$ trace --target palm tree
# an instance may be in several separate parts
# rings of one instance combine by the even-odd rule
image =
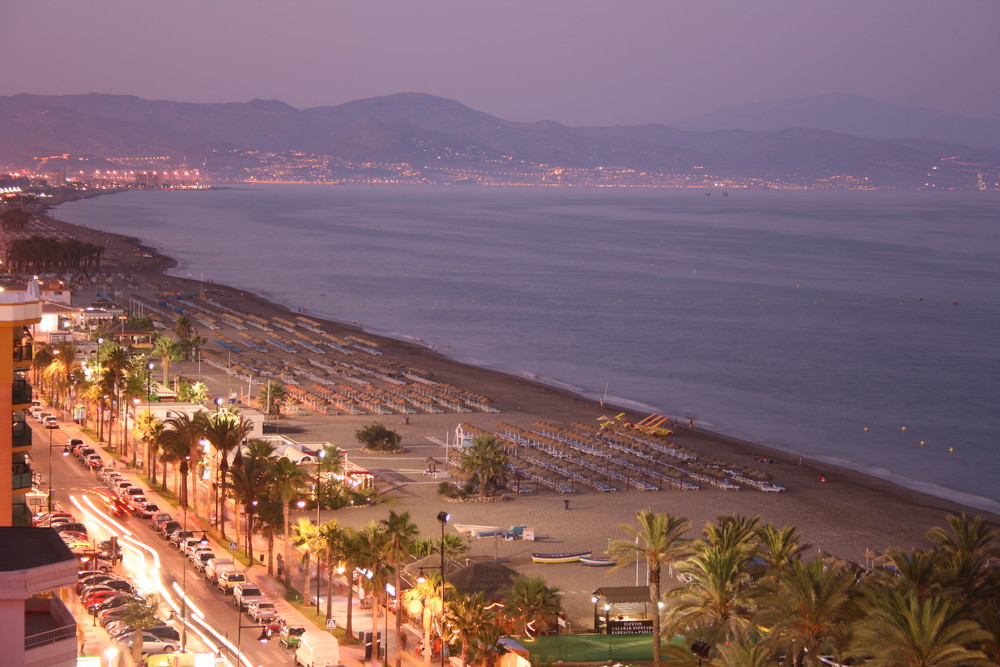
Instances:
[[[59,343],[53,346],[51,359],[45,368],[44,374],[52,389],[56,404],[60,403],[64,393],[78,380],[82,377],[83,364],[79,356],[78,348],[71,343]]]
[[[334,561],[339,558],[343,558],[344,550],[345,529],[339,526],[336,520],[330,520],[319,527],[319,533],[316,548],[316,557],[324,560],[326,564],[327,576],[327,591],[326,618],[330,619],[332,615],[333,582]],[[316,587],[320,585],[319,579]]]
[[[964,617],[966,602],[958,598],[932,595],[921,600],[915,591],[876,587],[867,591],[868,614],[854,624],[854,634],[849,654],[858,658],[863,658],[873,667],[986,667],[992,664],[982,651],[973,648],[989,639],[989,633],[979,624]]]
[[[285,456],[275,461],[271,472],[272,476],[270,488],[272,497],[281,502],[283,516],[285,553],[284,558],[287,570],[290,570],[291,547],[290,536],[290,503],[306,486],[308,482],[308,474]],[[290,571],[285,576],[286,585],[290,586]]]
[[[349,527],[344,527],[341,539],[342,555],[346,574],[347,592],[347,605],[345,631],[349,636],[353,636],[353,602],[357,569],[363,566],[365,548],[359,531]]]
[[[771,642],[782,647],[791,647],[792,665],[798,667],[804,663],[815,666],[821,665],[819,658],[824,647],[843,647],[843,641],[846,637],[851,596],[850,592],[855,579],[850,572],[839,568],[827,568],[821,559],[817,558],[807,562],[792,560],[779,576],[772,593],[764,597],[761,604],[762,610],[756,621],[771,629]]]
[[[319,533],[319,527],[306,518],[301,518],[291,527],[292,539],[292,544],[303,552],[300,561],[302,565],[304,574],[303,588],[304,606],[310,606],[310,561],[318,545]],[[317,578],[317,589],[320,582]],[[317,593],[317,609],[319,597]]]
[[[387,539],[386,560],[394,572],[394,585],[397,592],[401,591],[401,576],[402,564],[409,556],[413,541],[418,535],[418,527],[411,521],[408,511],[398,515],[395,511],[390,510],[388,518],[380,520]],[[400,667],[402,660],[402,644],[400,640],[402,632],[402,615],[397,610],[395,617],[395,635],[397,640],[396,667]]]
[[[798,558],[808,549],[809,545],[800,544],[797,532],[797,527],[787,525],[780,529],[770,523],[756,529],[756,535],[759,541],[758,548],[758,555],[766,564],[771,573],[777,573],[786,569],[794,559]]]
[[[687,519],[662,513],[655,513],[648,509],[637,511],[638,528],[624,524],[620,526],[633,539],[618,539],[611,542],[608,551],[614,558],[616,562],[611,571],[616,571],[634,562],[644,562],[648,568],[654,619],[653,636],[653,667],[661,667],[661,625],[660,604],[662,595],[661,584],[662,568],[689,554],[689,549],[681,539],[691,526]]]
[[[266,382],[259,392],[257,400],[259,406],[263,406],[263,412],[268,417],[280,418],[284,407],[288,401],[288,393],[284,385],[276,381],[271,380]]]
[[[432,642],[431,633],[434,619],[440,617],[442,613],[441,586],[440,572],[435,571],[427,575],[420,575],[414,587],[402,593],[401,600],[401,606],[411,618],[419,619],[423,633],[423,656],[425,665],[430,663]],[[447,591],[453,587],[446,583],[446,597],[451,598],[452,594]]]
[[[703,543],[697,554],[679,564],[678,571],[687,582],[686,586],[671,591],[671,596],[677,599],[678,613],[686,622],[689,627],[698,628],[700,637],[712,644],[731,637],[740,638],[746,635],[752,626],[750,621],[755,610],[751,577],[747,569],[753,558],[746,549],[740,546],[711,546]]]
[[[749,551],[754,547],[754,541],[758,534],[758,528],[760,521],[760,517],[751,518],[735,515],[731,516],[720,516],[715,523],[708,523],[705,528],[705,540],[710,545],[720,547],[724,549],[733,548]]]
[[[951,529],[951,533],[940,527],[932,528],[927,534],[927,538],[934,542],[939,550],[943,552],[955,585],[967,598],[979,599],[991,593],[995,594],[996,579],[987,566],[988,560],[1000,558],[1000,549],[996,545],[1000,532],[992,528],[980,517],[971,519],[964,515],[947,515],[947,521]]]
[[[181,463],[182,484],[183,484],[182,506],[187,506],[188,496],[188,476],[191,466],[197,466],[202,456],[203,450],[201,443],[206,423],[206,411],[200,410],[192,416],[186,413],[167,418],[164,423],[167,429],[176,433],[173,437],[187,448],[187,453]],[[196,511],[197,503],[197,491],[191,507]]]
[[[447,559],[455,559],[462,558],[468,555],[468,545],[461,535],[453,533],[447,533],[444,537],[444,551]],[[418,537],[413,540],[411,547],[411,554],[418,559],[436,554],[440,554],[441,548],[441,540],[437,538],[422,538]]]
[[[188,444],[178,432],[165,427],[158,439],[158,445],[161,452],[159,459],[168,465],[172,464],[175,470],[174,479],[174,492],[181,506],[186,508],[188,504],[186,479],[189,472],[190,457]],[[165,489],[167,484],[165,469],[163,483]],[[180,484],[182,478],[185,482],[181,488]]]
[[[221,410],[209,415],[205,421],[202,436],[213,446],[219,457],[218,470],[217,489],[223,489],[229,468],[229,457],[230,453],[239,449],[242,443],[253,430],[253,425],[239,415],[229,411]],[[218,509],[217,513],[218,521],[223,539],[226,539],[225,528],[225,493],[217,493],[221,498],[221,503],[217,502]]]
[[[493,491],[506,484],[508,458],[506,452],[498,439],[490,435],[481,435],[474,438],[471,446],[463,452],[459,465],[460,472],[478,486],[480,496],[492,495]]]
[[[234,494],[238,507],[242,507],[244,514],[247,518],[246,549],[249,559],[253,561],[253,524],[257,511],[257,504],[266,497],[267,484],[270,478],[273,462],[269,458],[251,457],[243,457],[239,464],[228,471],[228,481],[227,486]],[[239,516],[236,520],[237,532],[237,543],[239,540]]]
[[[517,634],[531,636],[545,633],[552,628],[557,627],[558,617],[561,611],[560,592],[558,588],[547,586],[544,578],[519,575],[512,580],[510,587],[505,590],[503,596],[506,620],[510,622]]]
[[[107,345],[107,350],[102,354],[103,368],[103,374],[100,383],[105,387],[106,393],[112,397],[112,406],[117,406],[119,415],[122,407],[121,394],[131,361],[127,350],[119,344]],[[113,423],[113,410],[105,410],[108,417],[108,442],[112,449],[114,448],[113,435],[111,427]]]
[[[274,544],[276,535],[280,532],[285,533],[286,545],[286,554],[288,542],[286,526],[287,512],[287,504],[275,498],[271,497],[261,501],[255,506],[254,516],[256,520],[251,525],[254,532],[260,532],[265,539],[268,553],[267,570],[268,577],[274,575]],[[285,561],[286,570],[289,564],[286,556]],[[252,541],[252,531],[247,538]],[[286,572],[286,582],[289,576]]]
[[[164,385],[169,385],[169,369],[171,361],[180,361],[182,354],[182,346],[177,340],[170,336],[166,335],[160,335],[155,338],[151,355],[161,360],[162,376]]]
[[[270,441],[259,439],[252,439],[248,441],[243,453],[243,459],[272,459],[276,451],[275,447]]]
[[[384,592],[388,577],[387,562],[390,548],[388,536],[382,524],[372,521],[359,531],[358,552],[360,566],[367,570],[371,575],[361,581],[372,598],[372,623],[373,633],[378,631],[379,597]]]
[[[889,548],[885,553],[895,567],[895,572],[890,575],[884,572],[891,579],[884,584],[892,587],[899,586],[909,588],[922,598],[930,594],[940,594],[944,592],[949,582],[952,573],[949,569],[948,558],[940,551],[914,551],[910,553]]]
[[[460,652],[461,666],[465,667],[469,664],[469,660],[472,649],[480,639],[481,629],[487,626],[498,626],[496,609],[487,609],[486,602],[481,591],[471,595],[459,593],[450,596],[445,614],[445,627],[452,638],[460,643]],[[446,634],[442,627],[442,640]]]
[[[47,347],[37,347],[33,350],[32,359],[33,383],[41,387],[45,378],[45,372],[48,367],[53,361],[53,355],[52,353],[55,348],[46,346]]]
[[[718,648],[718,658],[711,663],[724,667],[763,667],[774,664],[773,657],[764,645],[755,643],[726,643]]]
[[[149,411],[145,411],[136,416],[135,422],[136,428],[146,445],[147,474],[151,476],[152,484],[156,485],[156,459],[158,450],[160,446],[160,439],[166,428],[163,422],[158,419]]]

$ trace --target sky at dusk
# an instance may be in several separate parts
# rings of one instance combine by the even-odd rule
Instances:
[[[255,98],[278,99],[301,109],[402,92],[422,92],[454,99],[470,107],[513,121],[553,120],[572,125],[667,123],[724,107],[770,99],[842,92],[969,116],[1000,119],[1000,2],[994,0],[529,0],[172,0],[164,3],[145,0],[0,0],[0,95],[106,93],[191,102],[244,102]]]

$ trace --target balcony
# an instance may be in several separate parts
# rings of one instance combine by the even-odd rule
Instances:
[[[25,344],[23,345],[15,345],[13,352],[13,360],[15,364],[30,364],[33,358],[33,344]]]
[[[27,463],[13,463],[12,482],[12,488],[14,492],[23,491],[30,491],[33,485],[32,470]]]
[[[74,664],[77,651],[77,626],[76,621],[59,597],[33,598],[25,600],[25,630],[24,643],[26,664]]]
[[[15,377],[12,386],[12,405],[29,405],[32,401],[33,397],[32,386],[24,377],[19,375]]]
[[[12,428],[12,439],[11,441],[13,449],[28,448],[32,446],[32,430],[26,422],[20,421],[14,421]]]

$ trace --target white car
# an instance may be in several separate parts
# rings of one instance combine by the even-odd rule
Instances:
[[[145,654],[152,653],[171,653],[179,650],[180,646],[179,641],[163,639],[147,633],[143,633],[142,638],[142,648],[141,653]],[[130,633],[121,638],[125,646],[131,648],[133,644],[134,635]]]
[[[54,429],[59,427],[58,419],[54,416],[50,415],[50,416],[45,417],[42,423],[45,428],[50,429]]]
[[[251,601],[248,605],[246,613],[251,620],[257,623],[264,623],[269,622],[277,618],[278,614],[275,604],[269,600],[263,599]]]

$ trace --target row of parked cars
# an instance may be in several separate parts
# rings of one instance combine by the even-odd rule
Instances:
[[[34,401],[31,408],[29,410],[29,414],[41,423],[46,428],[50,428],[55,429],[59,426],[57,417],[45,409],[38,401]]]
[[[90,542],[86,525],[67,512],[53,512],[36,519],[36,525],[50,527],[59,532],[65,541],[70,534],[79,544],[70,544],[81,563],[76,590],[83,605],[107,631],[110,637],[130,649],[135,640],[136,630],[124,620],[130,603],[144,599],[131,580],[115,573],[113,569],[121,560],[122,554],[116,538]],[[142,630],[142,653],[168,653],[180,649],[180,634],[165,621]]]

